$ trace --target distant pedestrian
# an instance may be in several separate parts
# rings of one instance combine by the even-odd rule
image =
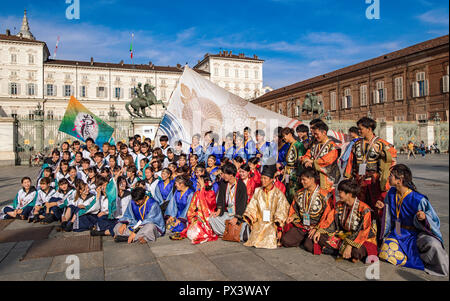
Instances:
[[[409,160],[411,154],[414,158],[415,160],[416,158],[416,157],[414,153],[414,145],[411,140],[410,142],[409,140],[408,145],[408,152],[407,159]]]

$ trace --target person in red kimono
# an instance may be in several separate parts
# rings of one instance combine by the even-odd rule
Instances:
[[[256,188],[258,187],[255,180],[255,175],[251,176],[251,170],[248,163],[246,163],[240,167],[239,172],[240,178],[244,183],[246,185],[247,189],[248,198],[247,203],[249,203],[254,193]]]
[[[324,212],[324,216],[317,226],[312,240],[321,247],[321,252],[325,254],[335,255],[356,262],[363,259],[368,256],[377,256],[377,243],[376,239],[377,233],[376,222],[371,218],[372,211],[369,206],[357,198],[359,187],[357,182],[353,180],[342,180],[338,186],[338,191],[340,199],[334,208],[330,207]]]
[[[261,178],[260,167],[261,169],[260,163],[259,165],[260,160],[258,157],[254,157],[250,159],[249,158],[248,164],[250,168],[250,177],[253,177],[255,181],[256,185],[256,187],[260,187],[262,186],[261,182]]]
[[[213,231],[208,221],[211,214],[216,209],[216,196],[212,187],[212,183],[208,175],[202,175],[198,180],[199,190],[196,191],[193,197],[189,208],[187,214],[188,226],[180,234],[180,236],[189,238],[193,244],[198,244],[217,240],[218,236]]]

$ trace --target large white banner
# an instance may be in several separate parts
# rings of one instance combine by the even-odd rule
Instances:
[[[242,134],[245,127],[249,127],[252,132],[252,138],[256,129],[261,129],[265,131],[267,140],[271,141],[276,127],[290,127],[295,129],[301,122],[263,108],[241,98],[218,86],[186,66],[177,86],[170,99],[169,104],[157,133],[157,139],[162,135],[167,135],[172,146],[180,139],[183,143],[183,150],[187,153],[193,135],[198,134],[202,136],[210,130],[219,135],[219,141],[223,140],[228,133],[237,132]]]

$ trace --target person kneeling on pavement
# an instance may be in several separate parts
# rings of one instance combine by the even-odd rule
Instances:
[[[132,243],[138,241],[143,244],[154,241],[165,233],[165,223],[158,202],[146,195],[145,190],[139,187],[132,190],[131,194],[132,200],[129,204],[123,216],[114,228],[115,241]]]

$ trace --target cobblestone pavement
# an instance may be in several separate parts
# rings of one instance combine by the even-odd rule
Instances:
[[[237,243],[219,241],[193,246],[188,240],[172,241],[166,236],[153,243],[141,245],[135,244],[131,245],[114,243],[111,237],[103,238],[103,250],[98,252],[76,254],[80,260],[80,280],[263,280],[288,281],[299,280],[365,280],[367,266],[362,263],[353,263],[324,255],[314,256],[299,248],[282,248],[271,250],[250,248]],[[66,280],[65,273],[67,268],[66,255],[20,261],[34,241],[0,243],[0,280]],[[448,250],[449,226],[449,155],[433,155],[408,161],[402,155],[398,162],[406,162],[413,170],[416,185],[421,192],[428,195],[441,220],[441,230],[444,237],[446,250]],[[10,202],[19,188],[21,177],[28,175],[35,178],[39,170],[26,167],[0,167],[0,207]],[[401,280],[448,281],[449,277],[437,277],[428,275],[424,272],[405,268],[399,268],[381,261],[380,266],[380,281]],[[15,220],[3,230],[10,230],[43,226]],[[60,237],[78,235],[88,235],[88,233],[63,233],[52,230],[50,237]]]

